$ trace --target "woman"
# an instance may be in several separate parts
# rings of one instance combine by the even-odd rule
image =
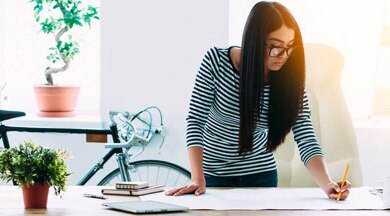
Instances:
[[[241,47],[232,47],[225,49],[213,48],[208,51],[204,58],[197,76],[190,103],[190,108],[187,120],[187,133],[186,138],[192,176],[192,183],[186,186],[172,189],[165,195],[180,195],[188,193],[199,195],[205,192],[207,187],[277,187],[277,168],[273,153],[283,142],[289,131],[293,131],[302,160],[310,173],[329,198],[336,199],[339,191],[342,191],[341,199],[347,199],[351,185],[348,181],[344,187],[340,189],[341,182],[334,182],[328,172],[322,150],[315,136],[311,121],[308,98],[304,89],[305,81],[305,68],[303,44],[299,27],[290,12],[281,4],[274,2],[259,2],[253,8],[250,13],[245,26]]]

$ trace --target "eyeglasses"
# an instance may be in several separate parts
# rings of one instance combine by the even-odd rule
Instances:
[[[265,44],[269,49],[269,56],[272,57],[278,57],[282,56],[285,51],[287,55],[288,56],[292,55],[291,54],[294,50],[294,46],[286,47],[273,46],[271,45]]]

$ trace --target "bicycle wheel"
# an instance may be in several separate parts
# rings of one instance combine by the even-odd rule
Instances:
[[[136,161],[129,164],[129,172],[131,181],[146,181],[152,184],[159,184],[164,185],[168,187],[174,187],[186,185],[190,182],[191,176],[189,171],[175,164],[169,162],[156,160],[139,160],[141,161]],[[110,173],[101,180],[98,184],[99,186],[104,185],[115,185],[115,181],[116,182],[122,181],[120,173],[119,168],[117,168]]]

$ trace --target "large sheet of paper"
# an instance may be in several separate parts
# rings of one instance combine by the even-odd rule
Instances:
[[[154,200],[188,207],[193,210],[201,209],[224,210],[255,210],[266,209],[305,210],[378,210],[390,208],[384,205],[380,196],[371,194],[368,188],[352,188],[350,195],[347,200],[338,202],[327,198],[326,194],[319,188],[250,188],[246,189],[207,189],[206,193],[200,196],[189,194],[181,196],[167,196],[163,193],[152,194],[139,197],[143,200]]]

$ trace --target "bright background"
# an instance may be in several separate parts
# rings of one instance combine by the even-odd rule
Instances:
[[[390,46],[382,46],[382,33],[385,27],[390,27],[390,1],[382,0],[363,1],[341,0],[331,0],[327,1],[319,0],[302,0],[298,1],[290,0],[280,0],[279,2],[285,5],[292,12],[301,28],[304,43],[322,43],[334,46],[344,55],[345,64],[342,79],[342,85],[347,103],[353,119],[367,119],[373,115],[373,101],[375,88],[390,88],[390,56],[388,53]],[[240,44],[241,40],[241,34],[247,15],[253,4],[259,1],[247,1],[247,4],[243,4],[241,0],[231,0],[230,3],[230,33],[229,44]]]

